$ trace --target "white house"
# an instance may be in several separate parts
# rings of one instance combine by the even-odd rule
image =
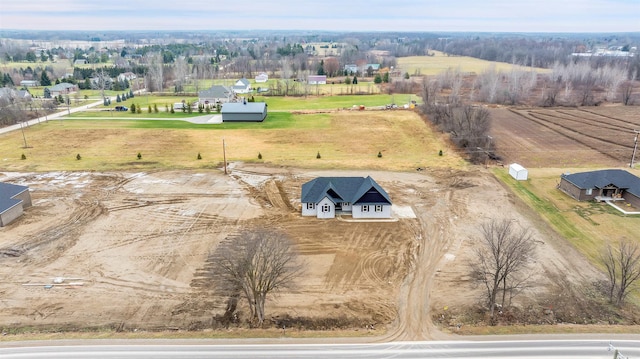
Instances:
[[[249,93],[253,90],[252,89],[250,82],[246,78],[242,78],[235,83],[232,88],[233,92],[237,94],[244,94]]]
[[[335,218],[336,214],[351,214],[353,218],[363,219],[368,218],[391,218],[391,199],[384,189],[377,184],[369,175],[368,177],[319,177],[303,184],[301,194],[302,216],[314,216],[318,218]]]
[[[258,83],[264,83],[268,81],[268,75],[265,73],[263,72],[259,74],[255,77],[255,82]]]
[[[527,180],[528,176],[528,170],[522,166],[516,163],[512,163],[509,167],[509,173],[514,179],[519,180]]]
[[[137,78],[137,75],[132,72],[125,72],[118,75],[117,80],[121,82],[124,82],[125,80],[130,81]]]

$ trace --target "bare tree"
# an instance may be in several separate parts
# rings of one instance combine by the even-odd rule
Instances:
[[[235,237],[228,238],[219,246],[214,254],[214,266],[211,273],[217,288],[230,297],[230,302],[241,295],[247,300],[252,320],[261,325],[265,317],[264,309],[266,300],[268,294],[292,284],[295,278],[301,274],[302,266],[299,262],[297,254],[293,249],[291,241],[284,235],[275,231],[258,228],[244,230]]]
[[[632,105],[633,103],[632,99],[633,87],[633,81],[627,81],[622,84],[620,89],[621,91],[621,99],[622,103],[626,106]]]
[[[486,289],[487,302],[490,312],[490,316],[493,320],[496,307],[508,305],[510,301],[524,286],[528,277],[526,270],[533,257],[533,251],[535,247],[535,242],[529,229],[517,229],[511,220],[505,219],[503,220],[492,220],[482,225],[482,234],[479,245],[476,249],[476,259],[472,264],[472,270],[479,281],[483,283]]]
[[[608,245],[601,255],[601,260],[607,271],[608,278],[607,289],[610,302],[619,306],[623,303],[626,297],[640,277],[640,248],[638,244],[627,241],[621,241],[617,248],[613,248],[611,244]]]
[[[148,70],[145,79],[146,86],[148,91],[153,92],[162,91],[164,82],[163,77],[163,58],[161,54],[157,52],[147,54],[147,58]]]

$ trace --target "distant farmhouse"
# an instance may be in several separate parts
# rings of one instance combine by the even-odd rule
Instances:
[[[268,76],[266,73],[263,72],[259,74],[255,77],[255,82],[258,83],[263,83],[267,82],[269,77]]]
[[[0,182],[0,227],[6,226],[23,214],[23,209],[31,206],[32,204],[28,186],[23,186]]]
[[[246,78],[242,78],[236,82],[232,88],[233,92],[237,94],[244,94],[249,93],[253,90],[252,89],[250,82]]]
[[[335,218],[336,214],[351,214],[354,219],[377,218],[391,218],[391,201],[388,193],[369,176],[365,177],[319,177],[303,184],[301,194],[302,216],[314,216],[318,218]]]
[[[60,95],[65,95],[73,93],[78,91],[78,86],[74,84],[66,83],[62,82],[64,83],[60,83],[48,88],[50,97],[56,97]]]
[[[125,72],[118,75],[117,80],[121,82],[124,82],[125,80],[130,81],[137,78],[137,75],[132,72]]]
[[[587,201],[591,200],[608,201],[624,200],[636,208],[640,208],[640,178],[626,171],[618,169],[612,169],[608,170],[603,170],[561,175],[561,181],[558,188],[570,196],[579,201]]]
[[[226,103],[222,105],[221,113],[223,122],[263,122],[267,115],[267,105],[263,102],[250,102],[242,101],[244,102],[230,103]]]
[[[39,86],[39,84],[37,80],[24,80],[20,81],[20,86],[26,87],[30,87]]]
[[[309,75],[307,80],[308,84],[326,84],[327,82],[327,76],[325,75]]]
[[[210,88],[206,90],[199,91],[198,95],[199,97],[198,103],[206,105],[214,105],[220,103],[226,103],[230,102],[235,98],[235,94],[231,89],[225,86],[219,85],[215,85]]]

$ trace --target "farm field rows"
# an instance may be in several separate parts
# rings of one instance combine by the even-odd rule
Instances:
[[[490,110],[493,118],[492,129],[492,136],[496,142],[498,154],[504,158],[505,163],[517,162],[527,167],[628,167],[633,152],[634,129],[640,129],[640,115],[634,106],[612,106],[610,107],[576,108],[495,108]]]

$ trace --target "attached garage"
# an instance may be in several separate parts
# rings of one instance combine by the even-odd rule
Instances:
[[[242,102],[240,103],[227,103],[223,104],[221,111],[223,122],[263,122],[267,115],[267,105],[263,102]]]
[[[23,209],[31,206],[32,205],[29,187],[5,183],[0,183],[0,227],[6,226],[23,214]]]
[[[527,180],[528,176],[528,170],[522,166],[516,163],[512,163],[509,167],[509,173],[514,179],[519,180]]]

